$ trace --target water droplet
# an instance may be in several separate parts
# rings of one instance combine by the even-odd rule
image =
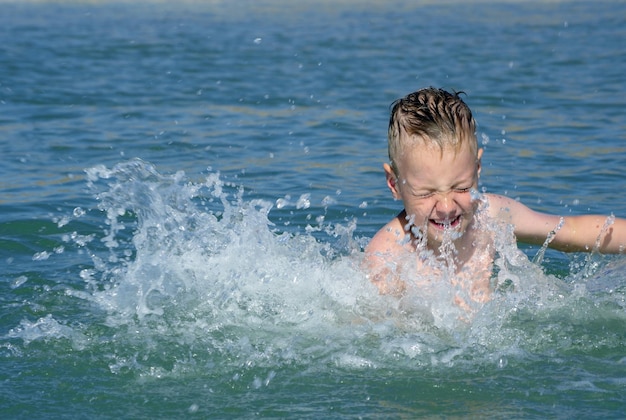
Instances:
[[[328,207],[330,205],[336,204],[337,202],[336,200],[329,196],[325,196],[323,200],[322,199],[322,204],[324,207]]]
[[[498,368],[501,369],[505,368],[508,364],[508,360],[504,357],[500,357],[498,361]]]
[[[310,193],[306,193],[301,195],[297,202],[296,207],[298,209],[308,209],[310,206]]]
[[[50,257],[50,253],[46,251],[41,251],[43,252],[36,253],[33,255],[32,260],[35,261],[39,261],[46,260]]]
[[[27,277],[22,275],[14,279],[11,283],[10,287],[13,289],[17,288],[26,282],[27,282],[28,278]]]

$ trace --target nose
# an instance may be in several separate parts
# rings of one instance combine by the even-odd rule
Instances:
[[[446,192],[441,192],[437,193],[437,201],[435,205],[435,209],[438,215],[438,217],[443,218],[447,217],[449,215],[454,215],[455,213],[456,207],[452,191],[448,191]]]

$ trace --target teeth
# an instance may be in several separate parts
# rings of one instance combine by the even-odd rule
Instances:
[[[434,220],[432,222],[440,226],[448,227],[455,223],[459,220],[459,218],[458,216],[451,220],[440,221]]]

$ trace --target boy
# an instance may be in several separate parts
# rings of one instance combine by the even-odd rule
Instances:
[[[390,163],[384,163],[387,185],[395,199],[403,200],[404,209],[372,238],[366,249],[365,261],[372,280],[382,293],[402,294],[408,286],[419,287],[445,277],[465,291],[470,299],[478,302],[488,300],[492,288],[490,284],[497,232],[511,230],[515,236],[511,239],[534,244],[548,243],[551,248],[571,252],[597,250],[602,253],[623,253],[626,246],[626,220],[595,215],[561,217],[536,212],[517,201],[503,196],[491,194],[479,194],[477,190],[483,150],[478,148],[475,121],[469,108],[457,94],[452,94],[440,89],[425,88],[398,100],[393,104],[388,131],[388,147]],[[457,297],[457,302],[465,307],[465,299]]]

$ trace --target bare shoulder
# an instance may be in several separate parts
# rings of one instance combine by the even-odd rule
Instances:
[[[369,274],[372,282],[379,290],[383,294],[388,294],[401,295],[405,288],[405,283],[396,277],[397,262],[398,256],[405,252],[406,245],[404,228],[402,221],[405,217],[404,210],[378,231],[370,241],[365,250],[365,257],[362,264]]]
[[[506,214],[510,214],[512,205],[514,208],[516,201],[507,197],[501,195],[493,194],[485,194],[484,197],[486,198],[488,205],[488,209],[490,216],[496,218],[500,218]]]
[[[403,247],[402,242],[404,238],[405,234],[401,218],[404,213],[404,211],[390,221],[376,233],[367,246],[365,252],[370,256],[393,254],[399,252]]]
[[[529,217],[534,214],[540,215],[519,201],[505,196],[494,194],[485,194],[488,204],[488,209],[490,217],[510,222],[514,222],[519,221],[520,218],[525,217]]]

